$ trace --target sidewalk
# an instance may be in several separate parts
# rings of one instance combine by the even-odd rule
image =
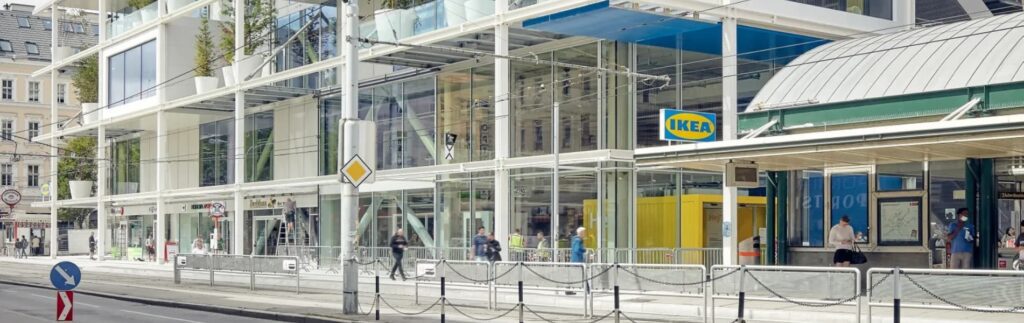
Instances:
[[[153,263],[90,260],[86,257],[77,257],[16,259],[5,257],[0,259],[0,280],[16,280],[49,285],[46,273],[53,264],[64,260],[76,262],[83,270],[83,289],[188,303],[200,303],[235,308],[254,309],[354,321],[373,321],[373,316],[346,316],[341,314],[341,276],[333,273],[301,273],[301,294],[295,295],[295,277],[257,277],[257,291],[249,291],[249,276],[218,273],[215,277],[215,286],[209,287],[209,272],[183,272],[181,285],[173,285],[173,269],[170,264],[160,265]],[[638,295],[622,294],[621,311],[633,320],[669,320],[679,322],[703,322],[705,299],[698,297],[685,297],[646,294]],[[745,305],[745,317],[748,322],[857,322],[857,306],[807,307],[779,302],[749,301]],[[483,284],[448,284],[446,295],[451,304],[475,318],[490,318],[504,313],[518,302],[515,289],[500,289],[496,295],[490,295]],[[585,304],[583,295],[566,295],[561,291],[545,291],[527,290],[524,303],[543,318],[560,321],[583,321]],[[381,276],[381,294],[385,301],[403,312],[419,312],[440,298],[439,284],[395,281]],[[957,322],[1010,322],[1024,318],[1022,314],[993,314],[943,310],[928,310],[903,308],[902,322],[952,323]],[[421,315],[403,316],[383,305],[382,322],[437,322],[440,318],[440,305]],[[731,322],[737,317],[736,300],[716,300],[714,311],[717,322]],[[373,302],[373,277],[363,275],[360,280],[361,311],[369,311]],[[614,307],[613,294],[596,294],[594,298],[594,319],[609,313]],[[892,309],[874,308],[874,322],[892,322]],[[458,313],[448,306],[446,318],[453,322],[478,322]],[[518,322],[518,311],[513,311],[498,322]],[[544,321],[526,310],[525,321]],[[867,322],[866,305],[861,320]],[[489,304],[496,309],[488,310]]]

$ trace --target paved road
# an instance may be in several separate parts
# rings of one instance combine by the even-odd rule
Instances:
[[[116,323],[120,322],[189,323],[211,322],[222,323],[260,323],[273,321],[191,310],[147,305],[143,304],[80,294],[74,295],[74,322]],[[46,289],[4,284],[0,284],[0,322],[53,322],[55,318],[56,302],[56,291]]]

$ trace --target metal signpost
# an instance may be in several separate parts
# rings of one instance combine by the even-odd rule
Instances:
[[[71,262],[64,261],[57,264],[51,269],[50,276],[50,280],[55,289],[57,289],[57,304],[56,321],[73,321],[73,289],[77,287],[81,281],[81,272],[78,266]]]

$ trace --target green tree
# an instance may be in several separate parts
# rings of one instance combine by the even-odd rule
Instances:
[[[79,102],[86,103],[94,103],[98,102],[98,74],[99,70],[98,59],[98,55],[92,55],[82,60],[79,65],[77,70],[72,78],[72,85],[74,86]]]
[[[77,180],[96,181],[96,165],[95,161],[96,137],[78,137],[68,141],[65,147],[61,152],[58,167],[58,199],[62,200],[71,199],[69,180]],[[75,223],[77,228],[81,228],[82,224],[91,211],[91,209],[72,208],[60,208],[58,214],[58,219]]]
[[[254,55],[263,46],[269,43],[276,28],[276,8],[273,0],[245,0],[244,36],[246,43],[244,53],[248,56]],[[234,32],[235,28],[234,21],[234,5],[229,1],[224,1],[221,6],[224,19],[221,23],[221,40],[219,45],[227,64],[234,64],[235,45]]]
[[[208,15],[203,15],[201,19],[200,29],[196,37],[196,44],[195,63],[196,67],[195,72],[195,76],[204,76],[206,77],[213,76],[213,72],[211,66],[215,56],[213,41],[213,39],[209,29],[209,20]]]

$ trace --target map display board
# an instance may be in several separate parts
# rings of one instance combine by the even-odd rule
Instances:
[[[879,199],[878,203],[879,245],[916,245],[921,243],[921,197],[913,197],[911,198],[901,198]]]

